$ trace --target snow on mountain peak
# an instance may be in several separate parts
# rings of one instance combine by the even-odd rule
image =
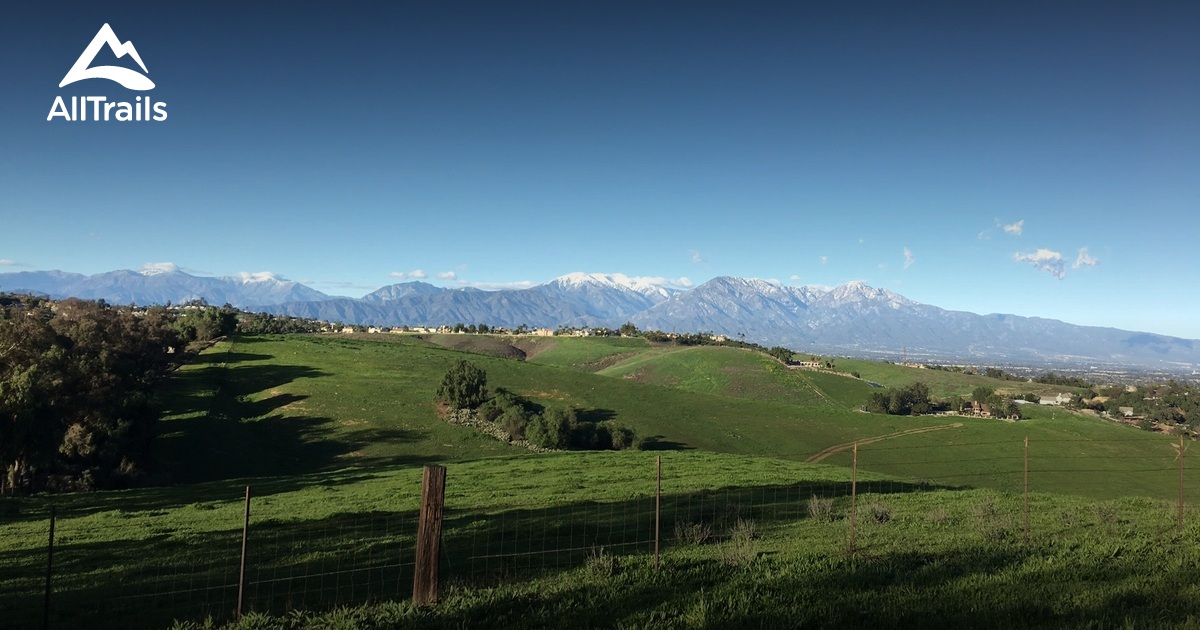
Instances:
[[[179,271],[179,267],[175,264],[170,262],[163,262],[161,263],[147,263],[142,266],[138,273],[147,277],[151,276],[175,273]]]
[[[688,278],[683,277],[675,279],[662,277],[633,277],[620,273],[614,274],[574,272],[554,279],[546,284],[554,284],[565,287],[578,288],[589,286],[599,286],[629,290],[644,295],[657,295],[665,297],[670,295],[669,287],[690,287],[692,283]]]
[[[285,279],[269,271],[251,273],[245,272],[241,272],[234,278],[240,280],[243,284],[253,283],[276,282],[286,282]]]

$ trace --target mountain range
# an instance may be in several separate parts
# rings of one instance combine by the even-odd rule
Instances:
[[[792,287],[765,280],[719,277],[689,290],[678,290],[618,274],[572,273],[531,288],[488,291],[471,288],[443,288],[417,281],[385,286],[360,298],[336,297],[266,273],[213,278],[188,274],[171,265],[155,265],[139,271],[115,271],[88,276],[58,271],[0,273],[0,291],[107,300],[113,303],[166,304],[202,298],[213,304],[229,304],[250,310],[372,326],[424,326],[460,323],[510,327],[617,326],[629,321],[644,329],[685,332],[710,332],[770,345],[783,345],[802,352],[864,356],[907,356],[927,360],[1086,365],[1189,369],[1200,364],[1200,341],[1110,328],[1080,326],[1049,319],[1000,314],[978,315],[919,303],[858,281],[831,289],[804,286]]]

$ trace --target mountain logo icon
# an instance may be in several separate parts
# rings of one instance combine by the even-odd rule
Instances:
[[[117,66],[90,66],[103,46],[107,45],[118,59],[128,54],[148,75],[146,66],[131,41],[122,43],[117,37],[109,24],[105,23],[98,32],[59,84],[60,88],[79,81],[98,78],[111,80],[130,90],[144,91],[153,89],[155,85],[148,77],[131,69]]]

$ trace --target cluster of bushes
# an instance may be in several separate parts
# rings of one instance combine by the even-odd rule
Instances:
[[[278,334],[301,333],[316,333],[321,331],[323,323],[313,319],[259,313],[237,312],[237,325],[238,331],[248,334]]]
[[[233,334],[238,328],[238,311],[228,304],[222,307],[210,307],[202,299],[184,305],[174,316],[173,326],[183,343],[204,342]],[[150,309],[155,312],[162,309]]]
[[[867,403],[866,410],[872,413],[881,413],[893,415],[918,415],[931,413],[934,409],[928,388],[923,382],[917,382],[910,385],[884,392],[879,392],[872,394]]]
[[[35,298],[0,295],[0,470],[4,471],[2,485],[9,490],[82,490],[129,485],[144,473],[159,416],[151,402],[153,391],[183,352],[175,352],[181,341],[179,332],[166,309],[152,309],[144,314],[98,302],[70,299],[56,303]]]
[[[999,394],[992,388],[982,386],[974,389],[969,400],[957,396],[948,401],[948,406],[951,411],[970,411],[973,402],[977,402],[982,405],[986,405],[992,417],[1019,419],[1022,417],[1019,405],[1012,399]],[[1040,398],[1031,392],[1022,396],[1025,401],[1037,402]]]
[[[1040,383],[1072,387],[1087,388],[1091,388],[1091,383],[1084,378],[1056,374],[1053,372],[1048,372],[1040,376],[1033,378],[1034,382]]]
[[[1140,417],[1144,428],[1153,428],[1156,422],[1170,426],[1183,425],[1187,428],[1194,428],[1200,424],[1200,387],[1171,380],[1164,383],[1131,387],[1117,385],[1097,388],[1081,395],[1078,406],[1105,412],[1114,417],[1123,417],[1122,407],[1131,408],[1134,415]]]
[[[867,412],[895,415],[921,415],[946,410],[958,412],[971,410],[973,400],[987,406],[993,417],[1021,419],[1019,406],[1011,399],[996,393],[994,389],[986,387],[979,387],[973,390],[970,401],[957,396],[945,401],[936,401],[931,398],[928,387],[919,381],[907,386],[872,394],[865,408]],[[1027,400],[1032,395],[1026,395]]]
[[[622,450],[640,447],[640,443],[632,429],[602,421],[592,421],[581,419],[576,409],[545,408],[505,390],[501,389],[477,409],[477,416],[481,421],[493,423],[500,428],[513,440],[523,439],[540,448],[579,450]]]
[[[503,389],[498,389],[493,396],[488,393],[486,373],[469,362],[463,360],[456,363],[446,374],[437,392],[439,401],[454,409],[474,409],[477,418],[498,428],[512,440],[524,440],[537,447],[552,449],[591,450],[622,450],[641,447],[641,441],[631,429],[605,421],[597,421],[581,418],[579,412],[573,408],[561,409],[544,407]]]

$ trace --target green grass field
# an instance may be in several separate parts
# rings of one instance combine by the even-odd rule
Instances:
[[[170,480],[182,482],[320,472],[345,468],[449,462],[529,452],[439,420],[433,394],[442,375],[457,359],[468,358],[487,371],[490,386],[506,388],[546,406],[574,406],[584,417],[613,420],[635,429],[654,450],[690,449],[806,460],[832,447],[899,434],[861,446],[859,467],[886,474],[1012,491],[1023,472],[1023,441],[1029,437],[1031,465],[1037,489],[1106,498],[1131,495],[1170,497],[1177,491],[1171,476],[1176,449],[1169,438],[1059,409],[1025,406],[1029,419],[1018,423],[950,416],[900,417],[861,413],[857,408],[874,389],[862,381],[835,374],[789,369],[761,354],[736,348],[651,346],[639,340],[617,339],[536,338],[524,344],[532,357],[526,362],[450,349],[409,336],[377,335],[356,338],[313,336],[252,338],[218,344],[180,372],[167,399],[168,416],[163,424],[160,458]],[[879,364],[878,374],[899,385],[903,376],[944,376],[943,387],[995,379]],[[824,455],[826,462],[848,466],[851,454],[847,449]],[[905,431],[938,427],[943,430],[909,433]],[[595,360],[609,364],[595,370]]]
[[[891,417],[857,411],[873,389],[865,379],[893,386],[933,374],[935,391],[956,392],[994,379],[880,364],[854,365],[864,378],[789,369],[762,354],[733,348],[660,346],[633,339],[428,337],[405,335],[257,336],[218,344],[179,371],[162,399],[166,412],[157,454],[165,487],[87,494],[0,499],[0,618],[39,622],[49,505],[59,509],[56,598],[60,626],[91,616],[114,628],[165,625],[175,618],[228,620],[240,541],[242,487],[254,487],[252,609],[280,615],[246,622],[297,628],[303,616],[283,614],[290,608],[330,609],[335,606],[406,597],[420,466],[438,462],[449,467],[446,568],[452,597],[435,611],[400,604],[342,611],[365,627],[384,619],[401,626],[548,626],[577,615],[593,626],[696,627],[715,625],[917,625],[933,616],[953,625],[1137,625],[1186,622],[1200,613],[1181,577],[1197,559],[1185,541],[1200,532],[1190,511],[1184,535],[1174,533],[1174,499],[1178,491],[1178,454],[1172,439],[1059,409],[1026,407],[1031,419],[1016,423],[961,417]],[[503,387],[547,406],[573,406],[587,417],[624,423],[646,438],[649,452],[536,454],[439,420],[433,392],[450,365],[465,357],[486,370],[490,387]],[[651,569],[653,461],[664,457],[664,568]],[[850,465],[857,440],[862,517],[856,553],[848,553]],[[1030,545],[1021,543],[1020,506],[1027,436],[1032,504]],[[814,518],[807,508],[813,494],[833,500],[833,518]],[[753,521],[754,535],[738,543],[736,520]],[[704,542],[688,542],[688,527],[712,528]],[[1187,501],[1200,499],[1200,483],[1188,483]],[[345,622],[321,617],[309,620],[319,628]],[[506,348],[518,348],[528,359],[514,361]]]

